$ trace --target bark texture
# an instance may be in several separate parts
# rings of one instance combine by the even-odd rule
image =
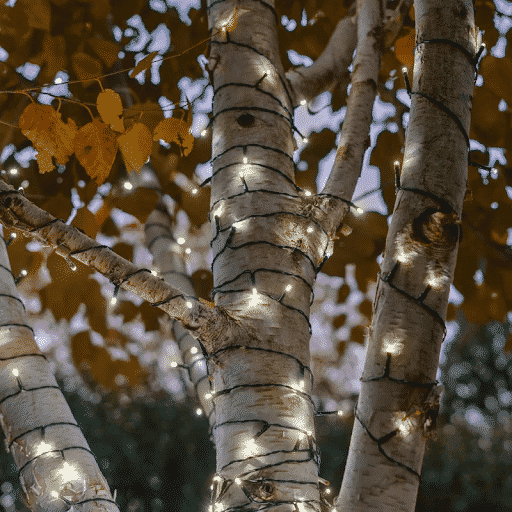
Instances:
[[[477,30],[474,24],[474,9],[471,1],[417,0],[415,4],[416,22],[416,47],[410,119],[406,135],[405,153],[392,222],[388,234],[374,305],[374,311],[355,422],[342,488],[336,502],[337,511],[414,511],[420,477],[426,438],[435,426],[439,398],[435,380],[442,341],[450,286],[453,279],[460,236],[460,219],[467,186],[468,140],[472,94],[474,86],[474,58],[477,48]],[[460,127],[447,110],[446,106],[460,121]]]
[[[108,486],[86,441],[57,383],[46,359],[39,350],[28,322],[24,307],[18,295],[4,242],[0,240],[0,420],[5,436],[5,447],[12,455],[20,474],[20,481],[29,507],[35,512],[63,512],[69,510],[78,510],[86,512],[119,511]]]

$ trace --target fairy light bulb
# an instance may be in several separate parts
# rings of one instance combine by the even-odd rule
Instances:
[[[112,297],[110,300],[110,304],[113,305],[115,305],[117,303],[117,299],[116,297]]]
[[[156,270],[152,270],[151,273],[153,276],[157,276],[157,271]]]
[[[313,227],[309,226],[307,229],[308,234],[309,233],[312,233],[314,231]]]
[[[192,194],[195,195],[198,193],[198,190],[199,189],[195,188],[192,190]]]
[[[12,175],[16,175],[18,174],[18,170],[17,169],[13,167],[13,169],[12,167],[9,171],[9,173]]]
[[[186,304],[187,308],[192,309],[193,306],[191,302],[189,301],[187,301]]]
[[[257,294],[257,289],[254,287],[252,290],[253,297],[254,296],[258,295]]]
[[[309,141],[310,140],[306,137],[307,138],[303,138],[303,143],[308,143]]]
[[[35,456],[39,456],[53,449],[53,445],[49,443],[42,441],[37,447],[35,451]]]
[[[21,275],[25,277],[25,275],[26,277],[28,273],[26,269],[22,269],[20,273]]]
[[[240,486],[242,482],[242,480],[241,479],[237,477],[236,479],[235,477],[235,481],[236,485],[239,485]]]
[[[10,237],[11,239],[15,239],[17,238],[17,234],[15,233],[11,233]]]
[[[196,414],[197,416],[201,416],[203,412],[201,408],[197,408],[196,410]]]
[[[338,416],[343,416],[343,411],[341,410],[340,409],[337,413]]]
[[[311,196],[311,192],[309,190],[305,190],[305,192],[304,192],[306,196]]]
[[[246,164],[248,163],[248,158],[247,157],[243,157],[243,163]]]
[[[204,398],[208,400],[211,399],[213,395],[210,393],[206,393]]]
[[[191,354],[196,354],[198,351],[197,347],[192,347],[190,350]]]
[[[300,101],[300,105],[306,105],[307,103],[308,102],[304,99]]]
[[[174,361],[173,362],[172,361],[170,365],[172,368],[176,368],[178,365],[178,363]]]
[[[403,74],[407,73],[408,69],[406,66],[403,66],[402,69],[402,73],[405,73]]]
[[[185,242],[186,241],[185,238],[181,237],[180,236],[177,240],[177,242],[179,245],[183,245]]]
[[[123,185],[126,190],[132,190],[133,186],[129,181],[125,181]]]
[[[204,129],[201,131],[201,135],[202,137],[206,136],[207,132],[206,129]]]
[[[190,248],[186,248],[185,251],[186,254],[191,254],[191,250]]]
[[[19,372],[18,369],[13,369],[12,372],[15,377],[18,377],[19,376]]]
[[[285,291],[289,291],[287,292],[291,291],[292,287],[291,285],[287,285],[285,288]]]

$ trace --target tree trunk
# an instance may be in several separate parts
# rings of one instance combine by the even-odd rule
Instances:
[[[107,483],[57,383],[46,359],[37,346],[22,303],[19,298],[11,270],[5,244],[0,240],[0,310],[1,314],[0,379],[0,420],[5,436],[6,450],[11,452],[20,474],[20,481],[29,507],[34,511],[68,511],[71,505],[80,503],[80,511],[119,511]]]
[[[216,306],[225,310],[240,328],[237,338],[223,332],[208,347],[213,399],[216,421],[214,432],[217,459],[212,498],[212,511],[248,509],[318,511],[320,506],[318,475],[319,462],[314,431],[314,407],[311,399],[312,377],[309,367],[309,310],[317,267],[324,257],[327,233],[315,224],[306,204],[307,197],[294,184],[292,100],[280,61],[276,33],[277,18],[271,2],[233,1],[211,2],[207,6],[209,26],[214,35],[210,45],[209,66],[214,95],[213,110],[211,205],[214,293]]]
[[[355,422],[341,490],[336,502],[337,511],[414,511],[419,484],[426,438],[435,425],[438,403],[435,379],[443,336],[450,285],[453,279],[460,236],[460,221],[467,182],[470,114],[474,80],[474,64],[471,60],[476,54],[478,32],[474,24],[474,9],[471,1],[417,0],[415,6],[417,47],[415,57],[410,120],[407,129],[404,158],[393,218],[388,234],[374,305],[374,311]],[[460,122],[460,126],[447,111],[447,107]]]

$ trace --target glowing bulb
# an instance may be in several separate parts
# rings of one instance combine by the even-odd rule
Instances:
[[[193,306],[191,302],[189,300],[188,302],[187,300],[186,305],[189,309],[192,309]]]
[[[300,101],[300,105],[306,105],[307,103],[308,102],[304,99]]]
[[[11,175],[16,175],[18,172],[19,171],[15,168],[11,168],[9,171]]]
[[[342,416],[343,415],[343,411],[339,410],[337,413],[338,416]]]
[[[157,271],[156,270],[152,270],[151,273],[153,276],[157,276]]]
[[[199,189],[195,188],[192,190],[192,194],[194,195],[197,194],[198,190]]]
[[[201,131],[201,136],[204,136],[202,137],[206,136],[207,132],[205,128],[204,130]]]
[[[196,414],[197,416],[201,416],[203,412],[201,408],[197,408],[196,410]]]
[[[112,305],[115,305],[117,303],[117,299],[116,297],[112,297],[110,301],[111,306]]]
[[[305,195],[307,196],[311,196],[311,192],[309,190],[305,190]]]
[[[248,161],[247,157],[243,157],[243,163],[246,164],[248,163]]]
[[[220,481],[223,479],[220,476],[216,475],[213,477],[214,482],[215,481],[221,482]]]
[[[57,498],[58,498],[59,495],[58,494],[56,491],[51,491],[51,493],[52,497]]]
[[[191,253],[191,249],[190,248],[186,248],[185,251],[186,254],[190,254]]]
[[[13,369],[12,372],[15,377],[18,377],[19,376],[19,372],[18,369]]]
[[[74,271],[78,270],[77,269],[76,265],[72,262],[69,265],[71,270]]]
[[[241,479],[237,477],[236,479],[235,477],[235,482],[237,485],[241,485],[242,481]]]
[[[205,399],[207,399],[207,400],[212,398],[213,395],[210,393],[206,393],[205,395]]]
[[[198,351],[197,347],[192,347],[190,350],[191,354],[196,354]]]
[[[309,139],[308,138],[304,138],[303,141],[303,143],[308,143],[309,141]]]
[[[14,239],[18,236],[17,235],[16,233],[11,233],[10,238]]]
[[[63,81],[62,78],[55,78],[54,83],[57,84],[63,83],[61,82]]]
[[[253,296],[257,295],[257,289],[255,288],[253,288],[252,291]]]
[[[490,172],[490,175],[492,179],[497,179],[498,175],[498,170],[496,168],[492,168]]]
[[[37,447],[35,453],[36,456],[39,456],[47,452],[48,451],[53,449],[53,445],[50,444],[43,441]]]
[[[364,210],[362,208],[358,207],[357,209],[356,207],[356,211],[359,215],[360,214],[364,213]]]
[[[130,190],[134,187],[133,186],[129,181],[125,181],[123,185],[125,189]]]
[[[312,435],[312,431],[307,431],[306,434],[307,432],[307,436],[311,436]]]
[[[172,361],[170,365],[172,368],[176,368],[178,365],[178,363],[174,361],[173,362]]]
[[[293,288],[292,287],[291,285],[287,285],[285,289],[285,291],[289,291]]]
[[[184,239],[186,238],[181,237],[177,239],[177,243],[180,245],[184,244],[186,240]]]
[[[22,269],[20,273],[21,273],[22,276],[26,276],[28,273],[26,269]]]
[[[309,233],[314,232],[312,231],[314,230],[311,226],[307,228],[307,232]]]
[[[394,161],[394,166],[399,166],[400,164],[401,163],[397,160]]]
[[[328,487],[325,491],[326,494],[331,494],[331,489],[329,488]]]
[[[403,74],[407,73],[408,69],[405,65],[403,68],[402,66],[402,73],[405,73]]]

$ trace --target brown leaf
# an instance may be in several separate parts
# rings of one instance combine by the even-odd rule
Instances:
[[[76,215],[72,222],[72,225],[84,231],[86,235],[94,239],[96,237],[99,227],[96,222],[95,215],[89,210],[85,207],[83,207],[78,210]]]
[[[58,164],[65,165],[74,151],[74,141],[77,131],[77,126],[73,119],[69,118],[67,124],[61,121],[57,123],[55,130],[55,139],[57,147],[54,155]]]
[[[133,119],[141,122],[147,126],[152,134],[159,122],[165,119],[163,112],[159,104],[154,102],[148,102],[146,103],[138,103],[125,110],[125,119]]]
[[[158,53],[158,51],[154,51],[138,62],[134,68],[129,74],[129,78],[134,78],[140,73],[144,71],[144,72],[151,67],[154,58]]]
[[[102,75],[103,67],[100,61],[82,52],[77,52],[72,55],[72,63],[73,69],[80,80],[86,80],[98,77],[98,76]],[[92,80],[83,84],[86,86],[92,85]]]
[[[124,132],[124,126],[122,120],[119,116],[123,115],[123,107],[120,95],[111,89],[106,89],[99,94],[97,98],[97,109],[103,122],[110,125],[113,130],[120,132]]]
[[[109,69],[114,65],[117,60],[120,49],[118,45],[111,41],[96,36],[88,40],[89,44],[98,57],[104,62],[108,69]]]
[[[415,30],[411,29],[407,35],[395,41],[395,53],[398,60],[405,66],[411,68],[414,64],[414,60],[413,49],[415,45]]]
[[[112,167],[117,151],[117,142],[114,134],[108,126],[97,119],[79,129],[74,140],[74,145],[75,153],[80,163],[85,169],[88,175],[96,179],[98,185],[102,184],[108,176]]]
[[[159,199],[159,195],[152,189],[142,187],[138,187],[135,191],[123,196],[105,198],[105,201],[112,207],[118,208],[134,216],[143,224],[155,207]]]
[[[33,28],[40,29],[48,31],[50,28],[50,18],[51,10],[49,0],[18,0],[20,3],[27,18],[28,25]]]
[[[135,170],[140,173],[141,168],[148,159],[151,153],[153,143],[151,133],[148,127],[142,123],[135,123],[132,128],[125,133],[119,136],[117,140],[121,151],[121,154],[125,163],[127,171]]]

